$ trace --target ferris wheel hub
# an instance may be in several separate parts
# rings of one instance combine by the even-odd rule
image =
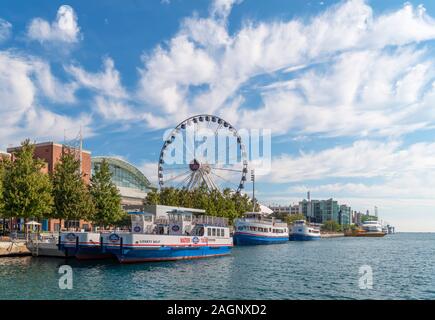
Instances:
[[[190,162],[189,167],[191,171],[195,171],[200,170],[198,169],[202,166],[201,165],[196,159],[194,159]]]

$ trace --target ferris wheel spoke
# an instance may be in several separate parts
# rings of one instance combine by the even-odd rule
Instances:
[[[210,167],[216,170],[222,170],[236,172],[241,173],[242,170],[238,169],[240,170],[235,169],[225,168],[220,168],[212,166]]]
[[[172,177],[166,180],[166,182],[168,182],[184,176],[188,174],[190,174],[190,170],[188,171],[187,171],[181,174],[174,177]]]
[[[188,182],[191,177],[191,175],[187,175],[181,182],[177,184],[176,188],[177,188],[183,185]]]
[[[215,173],[211,172],[211,174],[212,174],[228,183],[235,186],[237,185],[233,182],[227,179],[226,179],[219,175]]]
[[[169,167],[164,169],[164,171],[173,170],[186,170],[188,166],[184,165],[186,166],[180,167],[174,167],[176,168],[172,167]]]

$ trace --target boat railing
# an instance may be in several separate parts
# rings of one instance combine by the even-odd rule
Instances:
[[[204,224],[222,227],[227,227],[229,224],[229,220],[228,218],[212,216],[198,216],[193,219],[193,223],[196,224]]]
[[[167,224],[169,223],[169,219],[165,217],[160,217],[155,219],[155,224]]]
[[[273,226],[282,227],[287,227],[287,223],[283,222],[268,218],[254,219],[256,218],[241,218],[242,221],[249,222],[265,224]]]

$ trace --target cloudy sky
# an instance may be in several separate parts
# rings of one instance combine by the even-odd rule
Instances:
[[[95,155],[120,156],[141,168],[151,180],[155,180],[156,165],[164,131],[191,115],[204,113],[220,115],[238,128],[272,128],[272,168],[269,174],[258,177],[257,197],[266,204],[288,204],[300,200],[310,189],[313,198],[335,198],[361,211],[378,207],[381,217],[403,231],[435,231],[435,69],[435,1],[348,1],[222,0],[72,1],[42,0],[37,3],[21,0],[2,0],[0,7],[0,150],[29,137],[39,142],[47,140],[63,141],[64,135],[74,137],[82,125],[85,135],[85,147]]]

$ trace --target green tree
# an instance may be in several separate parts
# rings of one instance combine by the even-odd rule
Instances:
[[[72,152],[65,148],[62,152],[61,157],[55,167],[55,171],[53,175],[53,189],[55,208],[53,218],[69,220],[91,219],[95,209],[93,204],[89,190],[84,181],[80,172],[80,161],[76,159],[76,158]]]
[[[341,231],[341,226],[336,221],[332,220],[327,220],[329,221],[324,222],[322,226],[322,230],[324,231],[331,232],[337,232]]]
[[[361,222],[370,221],[377,221],[378,219],[378,217],[369,215],[362,215],[361,220]]]
[[[160,192],[157,190],[150,190],[147,194],[147,195],[144,202],[145,205],[149,205],[160,204]]]
[[[146,205],[156,204],[172,206],[178,206],[201,209],[205,210],[207,215],[223,217],[229,218],[231,221],[236,218],[241,216],[245,212],[252,211],[252,200],[245,194],[243,195],[239,193],[233,192],[229,189],[224,189],[223,191],[215,190],[210,190],[204,185],[192,190],[170,188],[164,188],[158,191],[159,190],[150,191],[144,201]]]
[[[110,171],[108,163],[104,160],[94,173],[91,179],[90,191],[95,208],[94,214],[92,216],[91,221],[102,227],[113,225],[121,221],[125,217],[126,213],[121,207],[121,196],[115,184],[111,180],[112,175]]]
[[[7,170],[5,170],[3,184],[4,210],[8,218],[17,217],[28,219],[28,218],[39,219],[50,216],[53,209],[52,185],[49,176],[41,171],[45,165],[43,161],[34,158],[34,146],[28,139],[21,144],[21,148],[16,152],[14,161],[6,163]]]
[[[287,215],[286,220],[286,222],[289,224],[293,224],[295,221],[300,220],[306,220],[305,216],[303,214],[299,213],[297,214],[293,214]]]
[[[6,160],[7,159],[0,156],[0,218],[2,218],[2,230],[3,236],[5,233],[5,229],[6,225],[4,207],[4,198],[3,194],[4,190],[3,185],[5,170]]]
[[[5,166],[4,162],[2,158],[0,158],[0,217],[3,217],[4,211],[3,212],[4,206],[3,187],[4,174],[5,170],[4,168]]]

